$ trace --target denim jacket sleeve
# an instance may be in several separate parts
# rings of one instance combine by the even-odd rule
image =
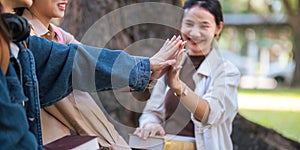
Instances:
[[[148,58],[131,56],[120,50],[110,50],[103,48],[99,48],[83,45],[72,44],[66,45],[53,42],[34,36],[30,36],[26,41],[29,49],[31,50],[34,56],[36,64],[36,71],[39,82],[39,88],[40,98],[42,106],[49,105],[66,96],[74,89],[78,89],[84,91],[99,91],[115,89],[129,86],[136,91],[141,91],[146,88],[150,78],[150,63]]]
[[[3,74],[1,68],[0,70],[0,124],[0,141],[1,145],[0,149],[39,149],[37,142],[34,136],[29,130],[28,122],[27,121],[24,108],[20,105],[16,103],[13,103],[10,101],[9,92],[6,80]]]

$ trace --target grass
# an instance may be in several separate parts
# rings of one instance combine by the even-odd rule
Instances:
[[[276,111],[276,108],[271,110],[269,109],[258,109],[252,108],[254,109],[241,108],[239,109],[239,113],[246,118],[251,121],[255,122],[268,128],[272,128],[273,129],[284,136],[288,138],[296,141],[300,143],[300,105],[298,110],[284,110],[284,111],[279,108]],[[259,96],[263,97],[263,99],[270,99],[275,102],[276,102],[277,99],[287,98],[286,99],[300,100],[300,89],[277,89],[273,90],[239,90],[239,95],[243,96],[256,98]]]
[[[288,138],[298,142],[300,143],[300,130],[299,126],[300,122],[300,111],[296,112],[273,111],[253,110],[239,110],[239,113],[246,118],[251,121],[255,122],[268,128],[274,129],[277,132]]]
[[[245,94],[250,96],[253,95],[261,95],[273,97],[287,97],[285,96],[292,98],[298,98],[300,101],[300,88],[291,89],[285,88],[279,88],[277,89],[269,90],[265,90],[249,89],[239,89],[239,94]]]

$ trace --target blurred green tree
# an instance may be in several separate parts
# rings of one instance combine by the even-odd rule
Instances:
[[[300,16],[299,18],[300,12],[300,4],[299,0],[282,0],[282,2],[284,6],[286,15],[287,15],[289,24],[290,24],[294,32],[294,46],[293,51],[294,55],[294,59],[296,63],[296,67],[292,84],[293,87],[300,87],[300,27]]]
[[[227,13],[254,13],[259,14],[263,16],[267,16],[271,14],[285,14],[287,18],[288,22],[292,29],[294,43],[293,50],[293,60],[295,61],[296,65],[296,66],[291,87],[300,87],[300,32],[300,16],[299,18],[300,12],[300,4],[299,0],[263,0],[259,1],[255,0],[241,0],[237,1],[233,0],[221,0],[223,7],[224,12]]]

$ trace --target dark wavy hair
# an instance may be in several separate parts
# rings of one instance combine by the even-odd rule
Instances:
[[[14,8],[15,15],[16,14],[20,16],[22,16],[25,9],[29,9],[28,8],[22,7],[18,8]]]
[[[219,1],[220,0],[187,0],[184,4],[183,9],[185,10],[190,8],[196,5],[198,5],[200,7],[204,8],[210,12],[215,17],[215,21],[217,25],[220,25],[220,22],[223,22],[223,16],[222,7]]]

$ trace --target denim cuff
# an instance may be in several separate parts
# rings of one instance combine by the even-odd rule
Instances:
[[[135,57],[135,60],[136,64],[132,71],[131,70],[129,84],[131,88],[131,91],[144,91],[147,87],[150,80],[151,72],[150,66],[150,62],[149,58],[143,57]]]

